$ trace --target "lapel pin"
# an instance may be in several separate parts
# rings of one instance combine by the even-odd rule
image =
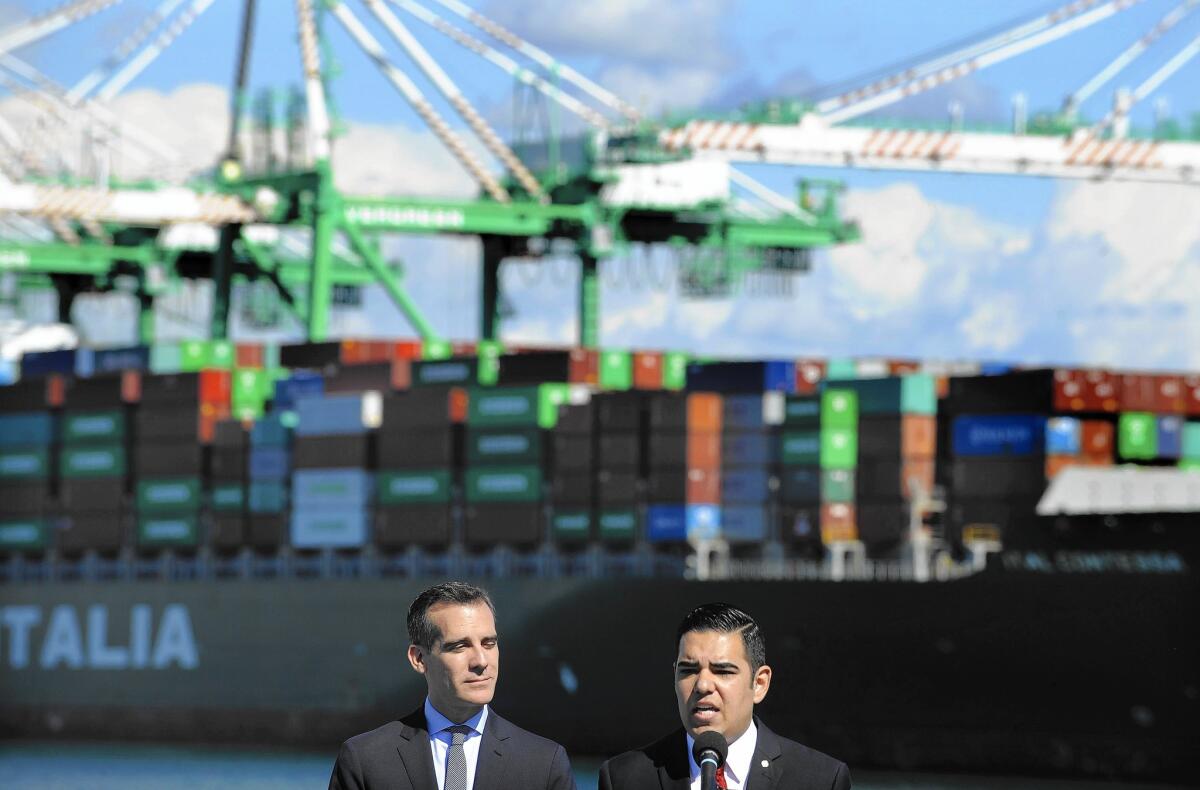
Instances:
[[[765,759],[764,758],[761,762],[761,767],[766,768],[768,767],[769,763],[769,761]]]

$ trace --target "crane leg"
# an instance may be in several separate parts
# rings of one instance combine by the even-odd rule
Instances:
[[[482,236],[483,253],[480,316],[480,340],[497,340],[500,332],[500,317],[499,313],[500,299],[500,266],[505,255],[503,240],[496,236]]]
[[[580,257],[579,301],[578,308],[579,332],[578,344],[584,348],[596,348],[599,344],[599,292],[598,259],[587,252],[581,252]]]

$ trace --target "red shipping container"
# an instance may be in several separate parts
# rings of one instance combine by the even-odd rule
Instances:
[[[822,541],[826,544],[843,541],[852,541],[858,539],[855,509],[853,505],[842,503],[827,503],[821,506],[820,517],[820,526]]]
[[[721,434],[712,432],[689,432],[687,436],[686,463],[689,468],[712,469],[719,469],[721,465]]]
[[[933,487],[935,480],[935,461],[932,457],[925,459],[906,459],[902,462],[901,475],[901,487],[906,497],[912,498],[915,492],[911,489],[911,483],[915,478],[924,493],[929,494]]]
[[[1161,414],[1183,414],[1186,410],[1186,398],[1182,377],[1177,375],[1160,375],[1154,377],[1155,405],[1154,412]]]
[[[467,389],[459,387],[452,387],[449,393],[449,417],[451,422],[461,424],[467,421],[469,398],[469,393]]]
[[[1104,454],[1111,458],[1113,454],[1115,429],[1112,423],[1102,420],[1084,420],[1081,424],[1081,443],[1082,453],[1086,455]]]
[[[475,356],[477,352],[477,344],[472,341],[454,341],[451,346],[452,354],[457,357],[459,356],[466,357]]]
[[[1084,398],[1087,410],[1116,413],[1120,408],[1119,378],[1115,375],[1105,370],[1090,370],[1084,372]]]
[[[1056,412],[1078,412],[1087,410],[1087,400],[1085,396],[1086,385],[1085,376],[1082,371],[1067,369],[1056,369],[1054,373],[1054,390],[1053,407]]]
[[[1104,453],[1085,453],[1078,458],[1081,465],[1090,466],[1110,466],[1114,465],[1113,452],[1108,452]]]
[[[685,495],[688,504],[720,504],[720,471],[718,467],[713,469],[688,469]]]
[[[689,433],[700,432],[718,433],[722,430],[723,401],[720,395],[713,393],[692,393],[687,396],[687,424]]]
[[[901,416],[901,444],[902,454],[905,458],[920,459],[932,458],[936,453],[936,436],[937,432],[936,417],[931,415],[922,415],[906,414]]]
[[[888,360],[888,372],[889,376],[899,376],[914,373],[918,373],[922,370],[920,363],[912,360]]]
[[[59,374],[52,374],[47,378],[46,401],[47,405],[51,407],[62,407],[65,401],[65,380],[63,376]]]
[[[228,403],[223,404],[211,403],[201,403],[198,428],[198,438],[201,443],[208,444],[212,442],[216,424],[221,421],[229,418],[231,413]]]
[[[1052,480],[1063,469],[1070,466],[1079,465],[1081,462],[1081,458],[1073,455],[1047,455],[1045,463],[1045,475],[1047,480]]]
[[[826,362],[818,360],[801,359],[796,361],[795,372],[795,389],[797,394],[815,394],[818,390],[820,383],[824,378],[826,369]]]
[[[571,383],[597,385],[599,380],[599,352],[593,349],[572,349],[570,353],[569,362],[568,378]]]
[[[392,359],[419,360],[422,358],[423,348],[422,342],[418,340],[406,340],[404,341],[395,341],[392,345]]]
[[[935,378],[935,391],[937,399],[943,399],[948,397],[950,388],[950,376],[939,376]]]
[[[122,401],[126,403],[139,403],[141,398],[141,372],[133,370],[127,370],[122,372],[121,392]]]
[[[204,370],[199,373],[199,391],[201,403],[228,406],[231,401],[231,390],[232,376],[230,371],[224,370]]]
[[[1190,417],[1200,416],[1200,376],[1191,375],[1182,377],[1182,384],[1184,392],[1185,414]]]
[[[655,390],[663,389],[663,355],[659,352],[635,352],[632,359],[633,371],[633,385],[634,389]]]
[[[1124,374],[1119,377],[1119,391],[1120,411],[1127,411],[1154,412],[1158,401],[1156,383],[1153,376],[1137,374]]]
[[[392,359],[391,370],[391,385],[394,390],[407,390],[411,388],[412,379],[411,374],[412,358],[398,358]]]
[[[235,345],[235,361],[236,367],[246,369],[263,369],[265,362],[265,354],[263,346],[259,344],[244,343],[240,343]]]

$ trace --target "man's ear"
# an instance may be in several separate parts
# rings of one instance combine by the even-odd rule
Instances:
[[[426,671],[424,648],[415,644],[410,644],[407,652],[407,656],[411,666],[416,671],[424,675]]]
[[[769,689],[772,673],[771,667],[763,664],[755,673],[752,680],[753,700],[755,704],[761,703],[766,696]]]

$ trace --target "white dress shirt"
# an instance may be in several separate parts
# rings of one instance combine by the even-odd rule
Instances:
[[[724,773],[728,790],[742,790],[746,785],[757,741],[757,728],[752,720],[747,730],[732,743],[728,747],[727,757],[724,766]],[[690,768],[690,790],[700,790],[700,770],[693,756],[694,738],[687,733],[686,741],[687,751]]]
[[[429,734],[438,790],[444,790],[447,758],[451,742],[452,734],[446,729],[459,723],[451,721],[434,708],[427,697],[424,706],[424,711]],[[488,715],[488,708],[486,704],[477,715],[460,724],[472,727],[472,732],[468,734],[463,744],[466,763],[466,774],[467,790],[473,790],[475,776],[482,735]]]

